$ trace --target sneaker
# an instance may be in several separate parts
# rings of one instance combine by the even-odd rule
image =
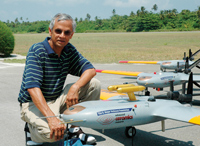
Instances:
[[[76,127],[74,128],[69,128],[69,138],[68,136],[69,139],[74,138],[79,138],[81,140],[82,144],[95,144],[96,143],[96,139],[92,136],[88,136],[88,135],[84,133],[80,127]]]

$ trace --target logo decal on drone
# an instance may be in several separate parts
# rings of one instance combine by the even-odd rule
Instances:
[[[125,108],[121,109],[114,109],[108,110],[97,112],[98,117],[99,116],[107,114],[119,113],[124,112],[122,113],[127,112],[129,112],[133,109],[131,108]]]
[[[113,116],[109,115],[102,115],[104,116],[100,116],[97,120],[100,124],[104,125],[108,125],[112,123],[115,119]]]

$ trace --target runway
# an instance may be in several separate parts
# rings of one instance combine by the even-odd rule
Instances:
[[[13,65],[0,62],[0,80],[1,78],[0,87],[0,125],[1,129],[0,136],[1,138],[2,136],[1,145],[8,145],[21,146],[25,145],[24,122],[20,118],[20,107],[17,99],[22,79],[22,76],[24,68],[24,64],[17,64]],[[172,146],[176,145],[185,146],[200,146],[200,126],[190,124],[177,121],[170,120],[166,120],[165,123],[166,131],[162,132],[161,128],[161,124],[162,123],[158,122],[151,124],[136,126],[137,132],[133,142],[134,146]],[[124,133],[125,128],[112,129],[106,130],[105,129],[103,134],[101,130],[86,128],[82,128],[85,133],[95,136],[97,140],[97,146],[129,146],[132,144],[132,140],[126,137]],[[146,65],[138,64],[140,65],[126,64],[94,64],[96,69],[122,70],[127,71],[135,71],[150,72],[159,71],[159,65]],[[128,77],[120,75],[102,74],[98,73],[95,78],[99,79],[101,82],[102,88],[105,89],[110,85],[119,84],[126,82],[131,82],[135,85],[135,79],[131,77]],[[151,95],[156,95],[165,94],[170,89],[165,87],[164,91],[159,92],[152,89],[150,89]],[[69,83],[74,82],[79,78],[69,75],[67,78],[66,84]],[[194,99],[195,107],[200,108],[200,97],[195,95]],[[192,72],[199,73],[199,69],[194,69]],[[175,86],[175,90],[179,90],[181,86]]]

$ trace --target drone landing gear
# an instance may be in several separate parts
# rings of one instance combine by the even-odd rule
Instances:
[[[148,91],[148,87],[146,87],[145,92],[145,96],[150,96],[150,91]]]
[[[126,137],[129,138],[133,138],[136,134],[136,128],[131,126],[127,127],[126,126],[125,133]]]
[[[131,126],[127,127],[126,126],[125,133],[126,137],[128,138],[132,138],[132,146],[133,146],[133,139],[136,134],[136,128]]]

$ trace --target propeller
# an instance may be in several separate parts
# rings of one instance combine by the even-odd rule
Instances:
[[[184,52],[184,55],[183,60],[186,60],[186,52]]]
[[[193,82],[194,84],[193,79],[193,73],[191,72],[189,76],[187,91],[187,94],[182,93],[181,95],[178,91],[172,91],[174,90],[170,88],[170,90],[167,94],[168,99],[180,101],[178,102],[183,103],[190,103],[192,101],[193,91]],[[185,88],[185,83],[183,83],[184,85],[184,90]],[[172,83],[172,85],[170,87],[174,85]]]
[[[189,77],[187,90],[187,94],[180,94],[178,98],[178,101],[182,103],[187,102],[185,103],[190,103],[192,101],[193,91],[193,73],[191,72]]]
[[[189,67],[189,61],[188,57],[186,57],[185,68],[184,72],[187,74],[192,71],[191,70]]]
[[[200,48],[199,50],[197,50],[193,55],[190,48],[189,52],[190,50],[189,54],[192,54],[189,56],[189,58],[191,61],[194,60],[194,56],[198,54],[200,52]],[[192,53],[190,53],[190,52],[191,52]]]
[[[191,49],[189,49],[189,59],[190,61],[194,60],[194,58],[192,54]]]
[[[189,78],[187,92],[187,94],[191,94],[192,96],[193,92],[193,73],[191,71]]]
[[[176,67],[175,72],[182,72],[182,69],[180,67],[179,62],[177,62],[177,69]]]

